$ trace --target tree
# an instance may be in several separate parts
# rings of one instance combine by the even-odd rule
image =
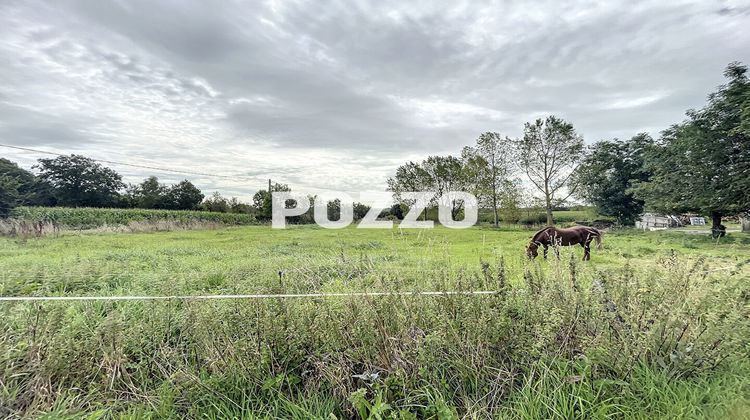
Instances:
[[[252,206],[246,203],[239,201],[236,197],[232,197],[229,201],[229,211],[232,213],[253,214],[254,210]]]
[[[394,198],[399,202],[404,202],[408,201],[401,195],[406,192],[413,192],[424,191],[431,182],[429,174],[424,169],[422,165],[411,161],[398,167],[395,176],[387,180],[388,190],[394,193]]]
[[[257,218],[260,220],[270,220],[272,216],[272,201],[271,192],[290,192],[291,190],[287,184],[274,183],[271,187],[271,191],[263,190],[257,191],[253,197],[253,206],[257,212]]]
[[[47,206],[55,204],[55,200],[52,194],[50,185],[38,178],[31,172],[19,167],[17,164],[7,159],[0,158],[0,177],[6,178],[6,188],[10,188],[11,183],[16,185],[15,192],[16,200],[18,205]]]
[[[389,214],[396,218],[398,220],[403,220],[404,216],[404,209],[402,204],[396,203],[391,206],[391,207],[389,211]]]
[[[14,178],[4,174],[0,176],[0,217],[8,217],[13,209],[19,204],[19,182]]]
[[[184,180],[171,186],[166,193],[168,205],[170,209],[181,210],[193,210],[197,209],[204,198],[204,194],[188,180]]]
[[[552,212],[553,207],[565,202],[575,190],[575,186],[571,181],[571,176],[583,155],[584,143],[582,137],[577,134],[572,124],[554,116],[550,116],[543,120],[538,118],[534,123],[526,123],[523,137],[515,142],[518,155],[518,163],[536,189],[541,193],[545,204],[548,226],[554,223]]]
[[[430,199],[430,205],[437,205],[440,198],[444,194],[451,191],[463,191],[467,184],[468,179],[465,174],[462,160],[452,156],[430,156],[420,163],[410,162],[397,168],[395,177],[388,179],[388,190],[394,192],[394,199],[409,206],[414,205],[413,200],[406,199],[402,194],[406,192],[420,192],[424,191],[435,192]],[[457,202],[443,203],[451,206],[454,219],[463,207],[463,203]],[[426,208],[424,216],[426,219]]]
[[[83,156],[73,154],[69,156],[62,156],[52,159],[39,159],[35,168],[39,168],[39,177],[50,184],[54,195],[59,205],[77,207],[81,206],[100,207],[112,206],[117,202],[119,190],[125,186],[120,175],[112,169],[103,166],[90,159]]]
[[[326,204],[327,216],[328,220],[334,221],[340,219],[341,215],[341,200],[337,198],[336,199],[328,201]]]
[[[639,183],[648,181],[650,173],[644,166],[646,153],[654,144],[653,139],[647,134],[641,133],[627,141],[623,141],[615,139],[611,141],[601,141],[591,146],[576,173],[576,181],[578,185],[576,196],[596,206],[599,213],[605,215],[615,217],[621,225],[631,225],[644,210],[644,201],[635,197],[631,187]]]
[[[508,138],[503,139],[497,132],[485,132],[478,137],[475,147],[465,147],[462,152],[462,158],[468,187],[474,187],[474,191],[469,191],[493,209],[495,227],[499,226],[499,207],[501,203],[502,188],[510,173],[510,158],[512,154],[512,148],[507,147],[512,141]]]
[[[230,209],[229,203],[227,199],[221,196],[221,195],[217,190],[208,198],[201,204],[201,208],[206,211],[215,212],[228,213]]]
[[[747,77],[747,67],[737,62],[730,64],[724,73],[729,82],[709,95],[707,105],[699,111],[688,110],[686,120],[665,130],[657,144],[646,157],[646,168],[653,173],[648,181],[638,184],[635,188],[636,197],[645,201],[646,208],[662,212],[676,212],[695,211],[711,215],[714,236],[723,234],[722,215],[736,214],[750,209],[750,82]]]
[[[147,209],[162,209],[171,207],[167,197],[168,189],[165,185],[159,183],[158,178],[154,176],[150,176],[136,187],[134,197],[136,207]]]
[[[430,176],[420,164],[411,161],[398,167],[395,176],[387,180],[387,190],[393,192],[394,199],[397,203],[401,203],[409,207],[415,205],[414,200],[407,199],[403,194],[407,192],[418,192],[427,190],[431,182]],[[426,218],[426,208],[423,216]]]
[[[428,177],[428,181],[427,190],[435,193],[431,200],[432,205],[436,205],[443,195],[452,191],[463,191],[467,183],[467,179],[465,176],[463,163],[460,159],[450,156],[429,156],[422,164],[423,169]],[[463,206],[463,203],[455,202],[441,204],[451,206],[452,217],[455,219]]]
[[[502,210],[503,220],[507,223],[517,223],[522,217],[522,208],[524,205],[524,190],[520,179],[504,179],[498,191],[498,203]]]
[[[370,206],[368,206],[364,204],[359,202],[355,202],[353,205],[353,216],[354,220],[360,220],[364,218],[366,214],[370,211]]]
[[[173,185],[169,186],[159,183],[158,178],[154,176],[150,176],[144,180],[141,184],[129,187],[123,199],[125,205],[131,207],[150,209],[193,210],[197,209],[201,204],[204,198],[202,192],[189,181],[185,180]]]

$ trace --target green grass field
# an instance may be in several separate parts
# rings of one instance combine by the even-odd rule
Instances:
[[[301,299],[0,303],[0,416],[142,417],[261,418],[546,418],[555,417],[718,418],[747,416],[750,411],[750,320],[750,236],[736,233],[715,243],[708,236],[673,232],[611,232],[604,236],[604,250],[592,250],[591,262],[581,262],[582,248],[563,248],[560,259],[527,261],[523,251],[532,231],[482,228],[415,230],[325,230],[310,225],[275,231],[264,225],[213,230],[122,234],[69,234],[32,239],[0,239],[0,296],[81,296],[257,294],[328,292],[498,290],[485,296],[380,296]]]

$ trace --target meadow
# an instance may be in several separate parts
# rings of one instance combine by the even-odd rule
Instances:
[[[611,231],[604,236],[604,250],[592,250],[592,261],[581,262],[582,248],[562,248],[560,259],[527,261],[523,250],[532,232],[521,228],[403,230],[323,229],[308,225],[275,231],[266,226],[242,226],[217,229],[145,233],[66,233],[38,238],[0,238],[0,296],[114,296],[443,291],[495,290],[489,295],[410,296],[404,295],[277,299],[217,300],[0,302],[0,417],[39,416],[81,418],[396,418],[747,418],[750,408],[750,235],[737,233],[713,242],[708,235],[665,232]]]

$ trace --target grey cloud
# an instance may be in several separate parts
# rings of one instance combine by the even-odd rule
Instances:
[[[341,176],[343,186],[383,188],[384,177],[402,160],[434,153],[455,153],[488,129],[517,137],[525,122],[552,112],[570,120],[589,142],[608,137],[626,137],[647,129],[652,135],[683,118],[685,109],[701,106],[707,93],[722,81],[721,70],[732,60],[750,61],[749,6],[699,3],[670,4],[665,2],[574,4],[478,1],[439,3],[431,2],[161,2],[137,1],[114,3],[91,1],[8,3],[0,9],[0,59],[11,64],[0,69],[0,77],[10,82],[0,88],[2,134],[30,144],[40,144],[57,133],[58,144],[88,145],[92,154],[113,153],[140,159],[162,159],[185,168],[193,166],[261,178],[272,176],[306,185]],[[28,116],[17,109],[34,109]]]
[[[0,137],[4,143],[19,146],[53,146],[77,149],[85,145],[89,145],[97,141],[93,139],[79,128],[86,126],[86,121],[80,119],[75,121],[36,111],[0,102]]]

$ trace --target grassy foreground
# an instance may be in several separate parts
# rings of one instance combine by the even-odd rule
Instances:
[[[395,296],[268,300],[0,303],[0,416],[48,415],[52,417],[353,418],[620,418],[743,418],[750,410],[750,237],[738,233],[717,243],[706,236],[663,232],[605,234],[605,249],[592,251],[592,262],[579,261],[583,249],[563,249],[560,260],[527,262],[522,252],[531,232],[511,230],[327,230],[305,225],[278,232],[260,225],[208,231],[183,231],[142,234],[65,235],[26,240],[0,239],[0,296],[169,295],[441,290],[497,290],[497,294],[478,296]]]

